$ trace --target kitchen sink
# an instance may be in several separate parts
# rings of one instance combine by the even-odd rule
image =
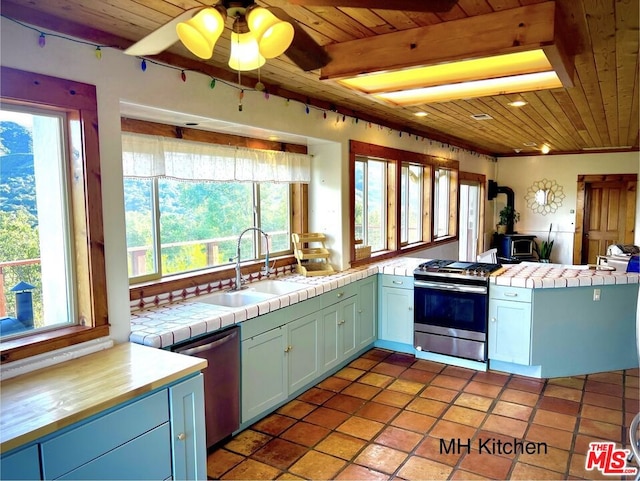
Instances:
[[[200,302],[212,305],[226,307],[241,307],[249,305],[257,304],[266,300],[307,288],[308,286],[304,284],[279,280],[265,280],[246,285],[242,290],[236,291],[223,291],[196,297],[192,299],[192,302]]]
[[[282,295],[308,288],[308,285],[300,283],[277,280],[265,280],[253,283],[247,285],[247,290],[251,292],[272,294],[277,295]]]
[[[200,302],[218,306],[233,307],[240,307],[259,303],[277,296],[275,294],[262,292],[258,292],[250,290],[242,290],[240,291],[225,291],[207,295],[199,296],[193,299],[194,302]]]

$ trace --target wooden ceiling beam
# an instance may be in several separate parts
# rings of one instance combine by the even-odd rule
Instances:
[[[542,48],[565,86],[572,86],[573,67],[571,58],[560,37],[559,15],[555,2],[551,1],[492,13],[380,35],[370,38],[353,40],[324,46],[332,59],[321,71],[321,80],[346,78],[374,72],[432,65],[453,61],[487,57]]]

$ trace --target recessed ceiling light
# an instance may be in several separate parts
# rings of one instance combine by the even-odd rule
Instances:
[[[491,120],[494,118],[489,115],[485,113],[480,113],[482,114],[474,114],[470,116],[475,120],[481,121],[486,120]]]
[[[268,140],[273,141],[279,140],[279,137],[276,135],[270,135],[268,138]]]
[[[550,151],[550,147],[548,145],[544,144],[543,144],[541,148],[541,152],[544,154],[548,154]]]
[[[520,153],[522,149],[516,148],[514,149],[513,149],[515,153]]]
[[[418,111],[420,112],[415,112],[414,115],[418,117],[425,117],[429,114],[428,113],[423,111]]]
[[[537,143],[535,142],[529,141],[531,142],[524,142],[523,145],[527,147],[533,147],[537,146]]]
[[[528,104],[529,103],[521,99],[510,102],[508,102],[508,105],[514,107],[520,107],[524,106]]]

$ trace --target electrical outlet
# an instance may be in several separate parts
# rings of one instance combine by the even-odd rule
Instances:
[[[601,291],[600,289],[594,289],[593,296],[593,301],[600,301]]]

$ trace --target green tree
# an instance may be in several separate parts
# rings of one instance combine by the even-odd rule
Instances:
[[[23,208],[19,208],[13,212],[6,212],[0,211],[0,262],[16,261],[28,259],[36,259],[40,257],[39,239],[37,221],[36,217]],[[7,312],[10,316],[15,314],[15,295],[10,289],[21,281],[26,282],[36,287],[33,292],[34,318],[37,326],[38,320],[42,319],[42,291],[40,267],[39,263],[1,268],[4,279],[4,294],[7,304]]]

